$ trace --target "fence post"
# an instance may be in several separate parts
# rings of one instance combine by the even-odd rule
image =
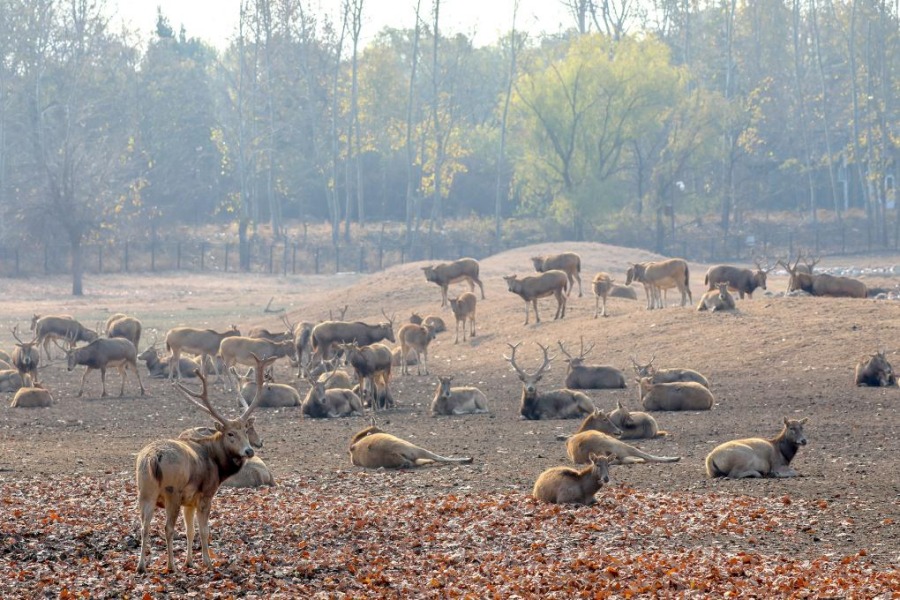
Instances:
[[[383,255],[384,251],[383,242],[383,237],[379,244],[378,265],[378,269],[379,271],[383,270]]]
[[[18,277],[20,274],[20,259],[19,250],[17,247],[14,252],[15,252],[15,275]]]
[[[151,271],[155,273],[156,253],[156,244],[155,240],[151,242]]]
[[[819,233],[818,226],[815,226],[814,233],[815,254],[819,254]]]
[[[45,243],[44,250],[44,273],[45,275],[49,274],[49,252],[48,247]]]
[[[845,254],[846,253],[845,244],[845,227],[843,223],[841,225],[841,254]]]
[[[201,273],[204,270],[205,264],[206,242],[202,241],[200,247],[200,269]]]
[[[270,274],[273,273],[273,269],[274,267],[273,263],[274,259],[274,248],[275,244],[273,242],[270,246],[269,253],[269,259],[268,270]]]
[[[340,271],[340,246],[335,246],[335,273],[341,272]]]
[[[226,243],[225,246],[224,267],[224,272],[228,272],[229,255],[230,251],[230,243]]]
[[[282,272],[285,277],[287,275],[288,261],[288,245],[286,240],[283,245],[282,268]]]
[[[297,245],[295,241],[292,245],[292,253],[291,268],[292,274],[296,274],[296,265]]]
[[[180,270],[181,268],[181,251],[182,245],[180,241],[176,243],[176,270]]]
[[[129,272],[129,244],[126,240],[124,248],[124,269],[126,273]]]
[[[319,274],[320,258],[320,248],[316,246],[315,251],[315,274]]]
[[[792,257],[794,253],[793,244],[793,231],[789,232],[789,257]]]
[[[404,245],[400,250],[400,265],[405,264],[405,255],[406,249]]]
[[[102,245],[98,245],[98,274],[102,274],[103,270],[103,252]]]
[[[359,255],[358,266],[357,273],[364,273],[364,249],[362,245],[359,248]]]

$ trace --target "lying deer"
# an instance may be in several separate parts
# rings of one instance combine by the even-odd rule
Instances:
[[[706,458],[706,471],[709,477],[718,477],[741,478],[752,477],[756,478],[769,476],[780,477],[793,477],[799,475],[789,465],[800,447],[808,444],[802,427],[808,419],[793,420],[785,417],[783,430],[773,439],[750,438],[728,441],[714,448]]]
[[[585,350],[582,336],[579,356],[572,356],[566,349],[561,340],[557,342],[561,351],[567,358],[565,359],[568,365],[565,383],[566,388],[575,389],[618,389],[626,387],[625,375],[622,371],[612,366],[604,365],[588,365],[584,364],[587,357],[594,347],[593,343]]]
[[[591,465],[579,470],[563,466],[550,468],[542,473],[535,483],[532,494],[536,499],[552,503],[569,503],[589,505],[596,502],[595,495],[605,484],[609,483],[609,463],[617,457],[610,455],[593,455],[589,457]]]
[[[10,405],[11,408],[44,408],[52,406],[53,400],[51,393],[42,387],[37,386],[33,387],[22,387],[18,389]]]
[[[438,377],[439,382],[430,409],[432,416],[488,413],[487,398],[482,391],[474,387],[451,387],[452,377]]]
[[[361,416],[365,413],[360,398],[351,389],[337,388],[328,388],[329,381],[339,371],[335,371],[324,379],[320,378],[315,380],[308,376],[307,381],[311,387],[302,404],[301,411],[304,416],[310,418],[334,418],[354,416]]]
[[[695,382],[688,382],[653,384],[649,378],[642,378],[637,380],[640,387],[641,401],[644,409],[651,411],[710,410],[714,402],[713,396],[707,388]]]
[[[638,411],[632,412],[629,411],[617,400],[617,408],[609,414],[609,420],[621,430],[620,439],[650,439],[669,435],[667,431],[660,430],[654,417],[647,413]]]
[[[349,452],[352,465],[375,469],[380,468],[390,469],[411,468],[433,463],[455,463],[466,464],[474,462],[472,458],[455,458],[441,456],[384,432],[376,426],[372,425],[360,431],[352,437]]]
[[[728,290],[728,282],[718,283],[716,290],[711,290],[704,293],[697,307],[697,311],[707,311],[714,312],[718,311],[735,310],[736,306],[735,300],[733,296]]]
[[[687,382],[693,381],[709,389],[710,385],[706,377],[694,370],[683,368],[671,368],[657,369],[651,365],[655,359],[655,355],[651,357],[650,362],[645,365],[638,363],[634,357],[631,357],[633,368],[637,377],[642,378],[649,377],[652,384],[665,383]]]
[[[680,461],[680,457],[655,456],[644,452],[633,446],[621,441],[610,435],[596,431],[586,431],[573,435],[567,442],[567,454],[574,463],[581,464],[589,462],[589,457],[594,454],[614,454],[617,458],[609,464],[629,464],[651,462],[671,463]]]
[[[884,350],[861,359],[856,366],[855,371],[854,383],[858,386],[890,387],[898,385],[890,363],[887,361]]]
[[[621,435],[621,429],[611,421],[610,417],[600,409],[595,409],[594,412],[586,416],[581,423],[575,434],[587,431],[596,431],[617,437]],[[569,440],[574,434],[557,434],[556,439],[562,441]]]
[[[276,383],[266,380],[266,374],[262,386],[261,397],[258,403],[258,408],[278,408],[300,406],[301,400],[299,392],[292,385]],[[255,376],[255,367],[250,368],[244,375],[240,375],[232,366],[229,370],[238,382],[238,405],[245,409],[250,401],[258,395],[257,383],[250,378]]]
[[[174,527],[180,511],[183,506],[187,537],[185,566],[190,567],[193,563],[194,515],[198,515],[202,559],[207,568],[213,566],[209,554],[209,516],[212,499],[223,481],[238,472],[255,453],[248,440],[247,429],[253,422],[251,415],[258,405],[259,394],[238,419],[229,420],[220,415],[209,401],[206,376],[200,373],[201,391],[197,394],[177,382],[177,388],[191,402],[200,408],[216,421],[216,431],[213,435],[195,440],[172,439],[152,441],[139,452],[136,461],[136,474],[142,541],[137,571],[143,574],[150,551],[150,527],[155,507],[160,506],[166,509],[165,531],[167,547],[167,570],[174,571],[173,541]],[[265,368],[274,358],[265,361],[257,359],[257,389],[261,390]]]
[[[504,356],[516,372],[523,385],[520,413],[527,420],[579,418],[594,412],[595,408],[590,398],[583,393],[567,389],[562,389],[541,393],[537,392],[537,384],[541,379],[545,371],[549,369],[551,361],[547,347],[538,344],[543,353],[543,362],[534,373],[528,374],[516,364],[515,357],[516,351],[520,343],[514,344],[508,344],[512,350],[511,356]]]

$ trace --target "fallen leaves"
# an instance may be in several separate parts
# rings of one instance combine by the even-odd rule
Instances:
[[[899,571],[873,562],[866,548],[845,556],[800,556],[752,552],[757,539],[783,540],[787,549],[808,539],[809,523],[828,518],[822,502],[779,497],[757,498],[719,494],[655,493],[614,486],[603,490],[592,508],[543,505],[517,493],[422,495],[403,487],[403,473],[336,473],[324,487],[312,477],[285,478],[277,488],[254,490],[223,489],[214,501],[211,528],[215,568],[184,568],[184,524],[176,526],[176,573],[166,574],[161,510],[155,515],[149,575],[137,576],[135,569],[140,538],[133,483],[113,478],[70,477],[64,480],[10,479],[0,489],[0,504],[17,508],[0,512],[0,597],[55,596],[62,598],[153,598],[170,595],[205,598],[239,596],[268,598],[362,596],[446,598],[517,597],[634,597],[703,594],[732,597],[770,595],[847,595],[873,597],[900,589]]]

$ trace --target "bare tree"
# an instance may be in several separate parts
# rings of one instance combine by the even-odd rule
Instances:
[[[417,196],[417,187],[415,183],[415,150],[412,137],[414,128],[414,116],[416,108],[416,101],[415,91],[416,87],[420,37],[421,33],[421,20],[420,16],[421,0],[417,0],[415,12],[415,22],[413,44],[411,54],[411,64],[406,113],[406,135],[405,139],[407,184],[406,189],[406,232],[412,246],[418,226],[418,210],[419,202]]]
[[[508,45],[509,61],[505,94],[500,127],[500,135],[497,164],[497,177],[495,193],[495,237],[499,245],[502,235],[502,207],[504,174],[507,128],[509,109],[517,67],[517,55],[520,43],[516,33],[516,18],[519,6],[519,0],[514,0],[513,4],[512,21]]]

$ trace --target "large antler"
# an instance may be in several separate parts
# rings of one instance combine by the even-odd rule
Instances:
[[[517,348],[522,344],[519,342],[514,345],[507,342],[507,345],[512,349],[511,356],[503,355],[503,358],[508,361],[521,378],[527,377],[527,373],[518,366],[515,361],[515,355]]]
[[[194,372],[201,382],[201,389],[200,393],[194,392],[178,381],[174,383],[175,387],[191,402],[209,414],[215,420],[221,424],[226,425],[228,421],[213,407],[208,398],[208,383],[206,378],[203,374],[200,369],[195,369]]]
[[[295,330],[295,324],[291,322],[287,316],[283,314],[280,318],[283,323],[287,328],[292,337]]]
[[[534,373],[530,375],[517,365],[515,361],[515,354],[517,349],[521,344],[521,342],[514,344],[507,343],[510,347],[512,349],[511,356],[502,355],[509,362],[516,371],[520,378],[533,377],[540,375],[549,368],[551,362],[553,357],[549,356],[549,347],[543,345],[537,342],[543,353],[543,360],[541,365]]]
[[[541,349],[543,353],[543,361],[540,367],[535,371],[534,376],[539,376],[545,371],[549,369],[551,361],[553,357],[549,357],[549,347],[538,343],[537,344]]]
[[[381,310],[382,314],[387,320],[389,324],[393,327],[394,321],[396,317],[396,313],[390,317],[388,317],[383,308]]]
[[[256,364],[256,394],[254,399],[238,419],[246,423],[253,412],[257,407],[262,397],[265,374],[265,369],[279,357],[274,356],[264,359],[260,359],[255,353],[250,353]]]

